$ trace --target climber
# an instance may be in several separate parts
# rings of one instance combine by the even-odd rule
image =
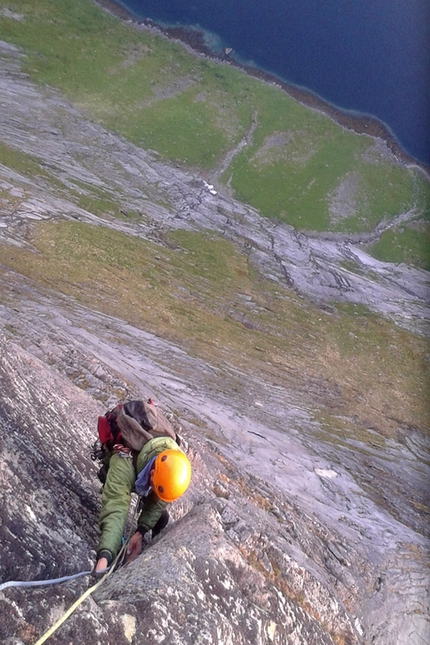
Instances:
[[[144,534],[151,530],[154,538],[169,522],[169,515],[166,509],[167,505],[177,499],[187,490],[191,476],[191,464],[179,445],[180,440],[170,424],[150,399],[148,402],[136,401],[118,405],[114,410],[103,417],[99,417],[99,436],[101,440],[107,436],[100,429],[108,422],[110,442],[106,441],[108,448],[108,460],[104,460],[106,471],[102,496],[102,506],[99,518],[100,535],[95,570],[96,574],[110,566],[120,549],[132,492],[136,492],[141,498],[136,532],[132,536],[126,549],[126,562],[131,561],[140,553]],[[119,430],[115,437],[113,442],[111,430]]]

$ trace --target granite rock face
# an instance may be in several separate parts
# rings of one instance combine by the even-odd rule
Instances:
[[[338,469],[317,468],[318,458],[284,437],[283,446],[300,465],[294,478],[284,478],[284,491],[273,476],[270,452],[265,446],[277,440],[276,430],[259,426],[266,439],[256,444],[244,435],[239,446],[240,427],[224,425],[224,444],[217,443],[215,432],[210,438],[196,426],[194,403],[204,400],[204,386],[183,410],[180,427],[193,468],[193,480],[185,496],[171,506],[172,522],[154,541],[148,541],[141,556],[112,574],[57,631],[54,642],[132,643],[136,642],[189,644],[352,643],[417,643],[428,634],[426,595],[428,555],[423,523],[418,531],[400,523],[373,502]],[[0,411],[2,479],[1,524],[2,544],[0,580],[42,580],[91,570],[95,555],[100,488],[88,451],[95,434],[96,418],[106,407],[69,381],[60,365],[50,365],[3,337],[1,347],[2,406]],[[0,595],[2,622],[0,634],[3,643],[33,643],[94,582],[89,577],[58,585],[29,589],[6,588]],[[121,377],[98,359],[105,386],[117,384]],[[130,395],[153,393],[148,383],[136,378]],[[95,358],[87,342],[88,355],[81,363],[94,368]],[[230,413],[226,405],[218,401],[220,423]],[[200,420],[210,423],[210,416],[201,409]],[[134,531],[132,509],[126,531]],[[73,339],[63,334],[63,338],[64,350]],[[165,373],[162,378],[166,391],[171,390]]]
[[[112,574],[94,595],[89,607],[72,617],[55,637],[57,643],[80,642],[85,638],[95,642],[130,642],[209,643],[282,643],[332,643],[334,635],[345,637],[349,643],[358,642],[353,621],[331,588],[332,582],[322,566],[324,557],[331,557],[321,527],[314,527],[315,534],[306,538],[306,549],[319,554],[311,568],[309,557],[301,549],[300,558],[290,532],[295,520],[305,525],[307,520],[292,506],[279,511],[281,500],[267,498],[268,489],[214,451],[192,433],[186,432],[188,452],[196,472],[189,492],[174,505],[173,522],[155,541],[148,544],[141,557]],[[102,407],[65,378],[4,338],[1,347],[2,406],[0,416],[2,436],[2,555],[0,565],[1,579],[44,580],[91,569],[97,535],[97,513],[99,505],[99,487],[88,449],[94,434],[95,419]],[[59,586],[5,590],[0,598],[6,621],[2,623],[2,642],[12,642],[12,636],[31,643],[30,636],[44,630],[88,584],[80,580]],[[242,477],[240,489],[234,484]]]
[[[85,638],[95,642],[139,642],[143,637],[147,643],[307,643],[360,642],[358,624],[343,606],[342,594],[335,591],[334,578],[325,565],[325,560],[343,561],[339,568],[350,566],[342,554],[344,549],[326,542],[340,537],[328,534],[314,519],[310,533],[307,518],[299,509],[275,496],[262,481],[249,475],[189,431],[184,434],[195,473],[189,492],[173,506],[173,523],[154,542],[148,543],[141,557],[112,574],[96,592],[89,606],[74,615],[55,637],[57,643],[79,642]],[[9,341],[1,342],[2,411],[2,542],[1,579],[49,579],[90,568],[96,542],[96,524],[100,489],[87,449],[95,433],[88,423],[101,412],[100,405],[60,375]],[[9,616],[1,629],[4,643],[13,635],[28,643],[28,635],[39,633],[70,604],[73,595],[83,591],[88,583],[78,581],[55,587],[42,587],[36,590],[9,589],[1,594],[2,613]]]

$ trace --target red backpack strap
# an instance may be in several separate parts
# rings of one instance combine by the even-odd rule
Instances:
[[[104,416],[99,416],[98,419],[98,427],[97,425],[99,440],[104,446],[109,440],[113,440],[113,438],[110,426],[108,419]]]

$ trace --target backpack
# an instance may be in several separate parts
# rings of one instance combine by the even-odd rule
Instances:
[[[137,454],[148,441],[156,437],[166,436],[171,438],[180,444],[180,439],[172,425],[159,409],[155,405],[150,397],[147,401],[135,400],[119,404],[103,416],[98,416],[98,439],[92,447],[91,457],[93,461],[100,460],[103,464],[98,474],[99,479],[104,483],[109,465],[109,460],[113,453],[115,445],[120,444]]]
[[[155,437],[166,436],[176,441],[176,432],[169,421],[155,405],[151,398],[146,401],[138,400],[118,404],[113,410],[108,412],[103,416],[98,417],[98,431],[99,439],[103,446],[111,448],[116,444],[122,444],[135,451],[140,451],[147,442]]]

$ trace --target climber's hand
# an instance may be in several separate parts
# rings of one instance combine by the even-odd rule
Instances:
[[[108,566],[108,561],[106,557],[101,557],[97,562],[94,570],[95,572],[99,572],[106,569]]]
[[[92,576],[96,578],[101,578],[107,570],[108,566],[108,559],[105,557],[100,557],[97,561],[95,566],[92,572]]]
[[[131,538],[128,546],[126,552],[126,563],[132,560],[140,554],[142,546],[142,537],[141,533],[137,531]]]

